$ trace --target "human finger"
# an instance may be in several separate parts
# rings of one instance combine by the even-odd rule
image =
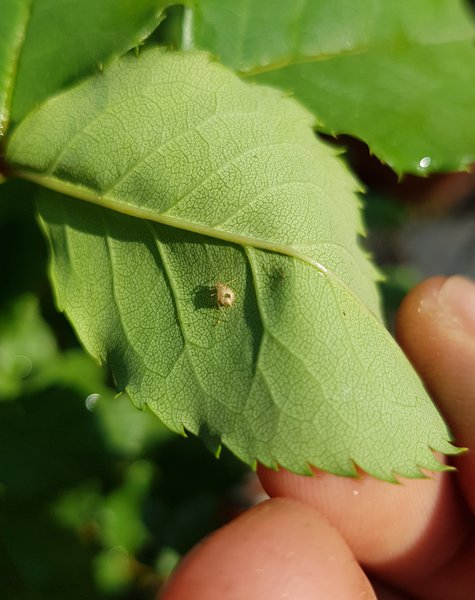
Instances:
[[[213,534],[189,553],[171,579],[164,591],[161,600],[251,600],[284,599],[315,600],[333,598],[340,600],[376,599],[369,582],[342,537],[324,518],[311,508],[295,501],[283,499],[273,499],[256,506]]]
[[[458,470],[458,478],[468,504],[475,514],[475,426],[475,283],[463,277],[455,276],[448,278],[433,278],[418,286],[406,299],[401,308],[398,326],[398,335],[409,357],[420,374],[455,436],[457,444],[472,449],[453,461]]]

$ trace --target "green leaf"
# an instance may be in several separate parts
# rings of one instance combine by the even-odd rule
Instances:
[[[45,368],[57,355],[57,347],[52,333],[41,317],[37,299],[29,294],[18,299],[11,307],[0,316],[0,400],[11,400],[20,395],[29,379]]]
[[[28,19],[30,2],[23,0],[3,0],[2,7],[2,17],[0,20],[0,139],[5,132],[9,116],[9,112],[14,80],[14,76],[18,59],[25,33],[26,26]]]
[[[475,66],[474,27],[462,2],[451,0],[415,0],[410,3],[367,0],[356,3],[349,0],[301,0],[295,1],[273,0],[251,3],[247,0],[196,0],[194,10],[189,9],[182,28],[185,45],[209,50],[229,66],[256,81],[274,85],[293,94],[315,114],[320,129],[331,134],[350,134],[365,141],[372,152],[398,172],[425,174],[434,171],[463,169],[475,160]]]
[[[121,592],[130,587],[133,580],[133,565],[129,555],[123,547],[117,545],[117,547],[104,551],[95,557],[94,566],[94,577],[97,588],[105,595],[117,595]]]
[[[104,511],[102,517],[103,523],[101,535],[103,544],[111,548],[121,546],[131,554],[136,553],[147,540],[148,534],[142,519],[143,504],[152,481],[153,473],[153,466],[150,462],[143,460],[134,462],[127,470],[126,479],[121,487],[108,496],[104,504]]]
[[[81,78],[103,68],[103,65],[142,42],[160,22],[163,9],[167,4],[167,0],[74,0],[70,3],[56,0],[2,0],[2,13],[0,21],[0,138],[6,128],[10,112],[13,121],[18,121],[43,100]]]
[[[155,50],[120,60],[102,74],[47,102],[18,126],[7,148],[7,158],[17,175],[63,194],[45,192],[39,203],[42,221],[52,246],[52,275],[59,305],[68,314],[88,351],[110,366],[120,389],[126,389],[138,406],[148,404],[171,429],[199,434],[216,452],[222,442],[246,462],[282,466],[298,472],[308,472],[308,464],[343,475],[355,475],[355,463],[368,472],[390,481],[396,475],[421,476],[419,467],[442,470],[431,450],[453,453],[448,431],[408,362],[379,320],[373,268],[355,239],[362,228],[355,194],[356,184],[332,150],[313,136],[311,115],[277,91],[244,83],[203,54],[165,53]],[[218,307],[216,283],[227,284],[236,295],[232,306]]]

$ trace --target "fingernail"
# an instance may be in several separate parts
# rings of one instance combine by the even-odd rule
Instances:
[[[450,316],[454,325],[464,330],[468,333],[475,335],[475,283],[469,279],[461,276],[452,276],[445,281],[438,293],[438,302],[440,307],[446,316]]]

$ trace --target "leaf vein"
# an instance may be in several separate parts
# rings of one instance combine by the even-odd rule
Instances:
[[[104,238],[106,246],[110,259],[111,267],[110,271],[111,277],[111,289],[114,302],[116,306],[116,312],[121,329],[131,349],[138,360],[143,364],[144,368],[158,377],[161,375],[148,365],[140,352],[136,348],[132,340],[121,311],[121,302],[116,287],[116,278],[113,276],[116,268],[114,262],[114,252],[108,228],[107,221],[102,215],[102,220],[105,233]]]

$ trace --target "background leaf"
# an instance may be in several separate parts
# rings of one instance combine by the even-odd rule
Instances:
[[[0,139],[3,135],[9,118],[10,105],[14,82],[14,76],[22,43],[23,43],[29,12],[29,6],[31,2],[24,0],[5,0],[2,4],[2,17],[0,20]]]
[[[420,467],[442,469],[430,450],[452,453],[447,430],[411,367],[379,321],[372,267],[356,243],[356,232],[362,230],[353,190],[357,187],[330,148],[313,138],[310,115],[276,91],[247,85],[201,54],[168,54],[157,50],[121,60],[104,73],[47,103],[20,124],[9,144],[7,158],[20,176],[87,202],[83,203],[51,193],[44,195],[39,207],[53,253],[52,271],[60,307],[66,310],[86,347],[94,356],[110,365],[120,389],[125,388],[139,405],[149,405],[173,430],[197,433],[216,451],[221,441],[246,462],[281,466],[306,473],[309,464],[340,474],[354,475],[356,464],[379,478],[393,479],[395,474],[420,477]],[[223,280],[236,292],[236,303],[224,311],[217,307],[212,285]]]
[[[17,397],[23,392],[24,381],[27,377],[34,376],[37,370],[45,367],[57,353],[56,343],[50,331],[45,325],[40,317],[37,300],[34,296],[24,296],[11,306],[10,310],[0,315],[0,401]]]
[[[276,86],[293,94],[315,114],[320,130],[333,134],[346,133],[364,140],[375,154],[399,173],[408,172],[423,174],[433,171],[462,169],[475,160],[475,67],[474,28],[467,8],[462,2],[451,0],[414,0],[409,7],[404,3],[368,0],[355,3],[348,0],[300,0],[293,2],[270,0],[254,3],[244,0],[196,0],[192,9],[187,10],[183,26],[183,43],[210,51],[243,76]]]
[[[81,78],[103,68],[103,65],[142,42],[159,23],[167,0],[83,0],[79,2],[66,2],[59,0],[2,0],[2,13],[0,23],[0,124],[6,130],[7,118],[10,111],[13,122],[18,122],[29,111],[48,97]]]

